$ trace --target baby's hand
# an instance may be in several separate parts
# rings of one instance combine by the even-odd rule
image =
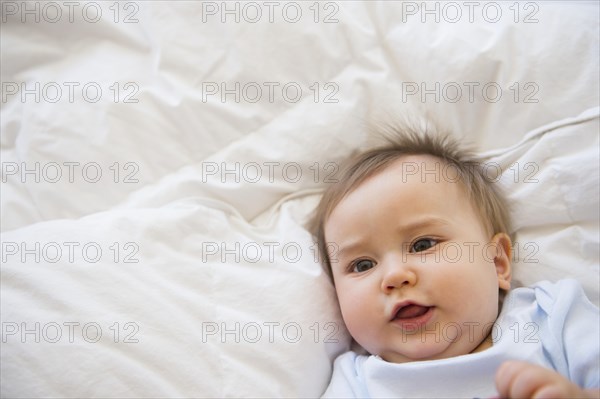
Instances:
[[[600,391],[583,390],[555,371],[536,365],[530,363],[519,361],[507,361],[502,364],[497,371],[495,379],[497,389],[500,397],[507,398],[534,398],[538,399],[547,398],[600,398]]]

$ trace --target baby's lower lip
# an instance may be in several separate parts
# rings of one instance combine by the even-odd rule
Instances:
[[[428,307],[426,312],[416,317],[406,318],[395,318],[390,322],[404,330],[413,331],[417,329],[426,324],[430,320],[433,315],[434,307]]]

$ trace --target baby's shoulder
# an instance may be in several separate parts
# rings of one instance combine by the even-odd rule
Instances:
[[[543,310],[548,314],[554,312],[557,305],[568,306],[573,303],[580,302],[590,302],[587,297],[580,282],[574,279],[564,279],[554,282],[544,280],[527,287],[519,287],[509,292],[507,306],[510,308],[516,308],[524,305],[530,306],[533,301]]]
[[[564,333],[564,326],[598,321],[599,310],[597,306],[589,301],[580,282],[574,279],[564,279],[555,282],[541,281],[530,286],[517,288],[511,291],[506,299],[497,324],[508,324],[513,325],[517,322],[529,322],[534,323],[535,328],[541,330],[549,329],[554,334],[558,332]]]

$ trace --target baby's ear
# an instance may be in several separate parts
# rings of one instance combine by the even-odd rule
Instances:
[[[512,250],[512,245],[510,237],[504,233],[498,233],[492,238],[491,242],[495,245],[496,250],[495,251],[494,262],[498,278],[499,289],[510,290],[510,284],[512,276],[511,262]]]

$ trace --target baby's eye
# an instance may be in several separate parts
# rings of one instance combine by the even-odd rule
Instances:
[[[351,266],[352,266],[352,271],[357,273],[361,273],[366,271],[374,267],[374,263],[370,260],[366,259],[364,259],[353,263]]]
[[[419,252],[424,251],[434,246],[437,242],[438,241],[428,238],[423,238],[425,239],[420,239],[413,243],[412,247],[411,248],[411,252]]]

